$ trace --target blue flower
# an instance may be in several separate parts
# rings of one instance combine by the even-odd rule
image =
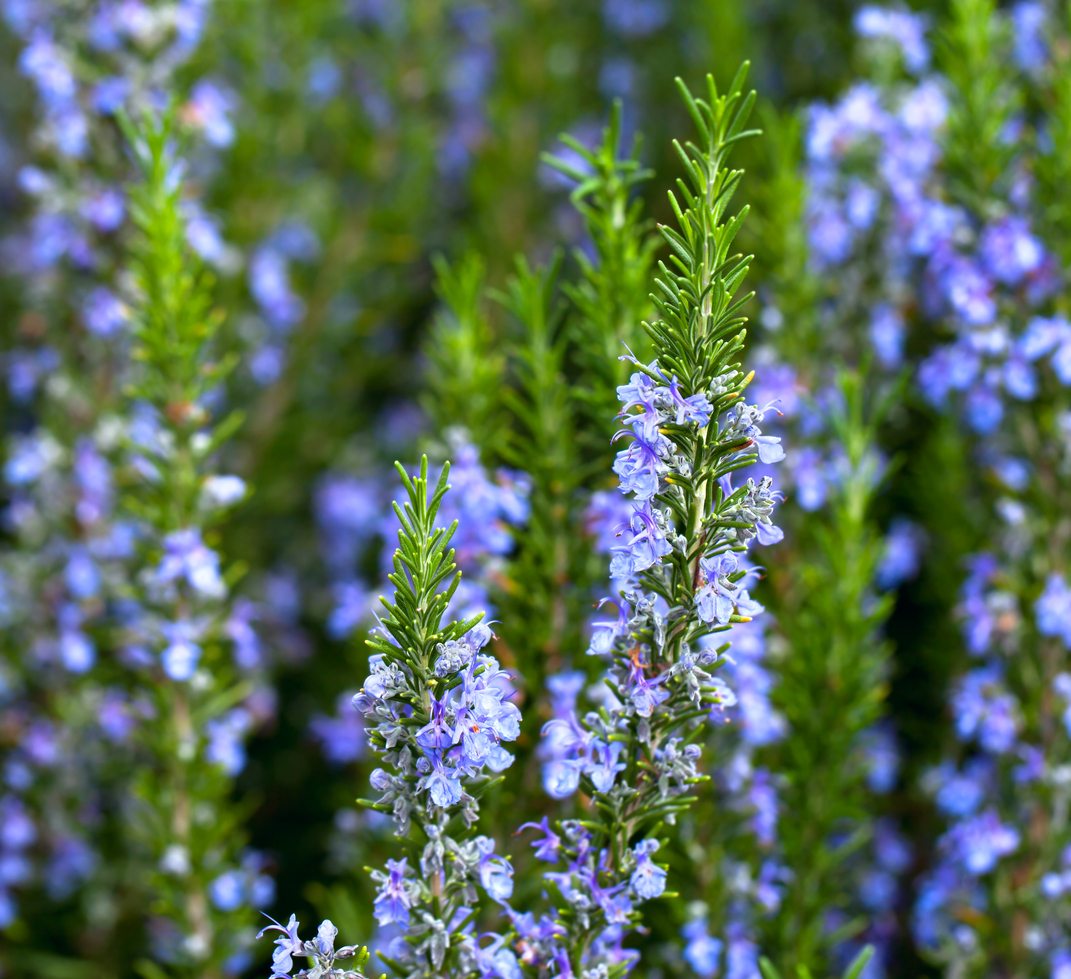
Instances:
[[[686,941],[684,953],[685,960],[696,975],[708,979],[717,976],[720,969],[720,963],[723,947],[722,941],[710,935],[705,921],[701,919],[693,919],[684,926],[682,933]]]
[[[558,862],[562,844],[561,837],[550,828],[548,817],[544,816],[539,823],[528,822],[519,827],[518,833],[530,828],[540,830],[543,834],[542,838],[533,840],[531,844],[535,852],[535,857],[540,860],[552,863]]]
[[[292,955],[303,955],[304,945],[298,935],[299,922],[292,914],[286,927],[271,919],[273,923],[256,934],[258,939],[268,932],[275,931],[280,932],[280,937],[275,939],[275,948],[273,954],[273,975],[287,977],[294,967]]]
[[[83,315],[86,326],[92,333],[102,337],[114,336],[125,328],[129,320],[129,312],[124,303],[107,288],[99,286],[91,290],[83,303]]]
[[[430,771],[419,780],[417,788],[427,791],[430,803],[441,809],[445,809],[457,804],[460,800],[462,791],[460,770],[454,769],[447,769],[441,761],[434,761],[430,767]]]
[[[860,37],[890,41],[898,47],[908,70],[916,74],[925,70],[929,64],[930,52],[925,38],[927,26],[926,21],[922,16],[906,11],[867,5],[859,9],[855,15],[854,26]]]
[[[988,810],[973,818],[965,820],[954,827],[941,841],[942,848],[948,850],[964,867],[972,875],[980,875],[990,872],[1001,858],[1016,852],[1020,842],[1019,832],[1012,827],[1003,824],[995,811]]]
[[[657,851],[660,845],[657,840],[646,839],[637,844],[632,851],[636,862],[630,878],[630,884],[634,892],[640,899],[645,900],[656,898],[664,892],[666,884],[666,871],[652,861],[651,855]]]
[[[592,745],[590,757],[584,767],[585,772],[591,780],[596,791],[603,793],[609,792],[613,786],[617,773],[625,770],[625,764],[619,760],[623,750],[623,746],[619,741],[608,744],[596,740]]]
[[[626,542],[611,549],[612,558],[610,569],[611,577],[619,579],[628,578],[652,567],[672,551],[672,546],[666,538],[665,533],[649,503],[634,507],[627,526],[621,530]]]
[[[663,674],[649,680],[646,675],[646,669],[637,656],[633,656],[628,672],[626,688],[630,700],[638,715],[642,717],[650,717],[656,706],[668,698],[669,694],[664,685],[667,675]]]
[[[480,853],[478,868],[480,883],[494,901],[501,903],[507,902],[513,893],[513,869],[509,861],[494,854],[494,841],[486,837],[479,837],[475,842]]]
[[[993,323],[996,317],[996,304],[992,282],[975,262],[958,253],[938,254],[932,264],[943,294],[954,313],[959,316],[970,326],[985,326]]]
[[[449,747],[455,743],[455,736],[453,728],[446,721],[446,700],[433,699],[431,705],[431,721],[417,732],[415,739],[418,744],[431,754]]]
[[[414,885],[410,879],[407,861],[404,857],[400,860],[387,859],[387,875],[375,871],[374,876],[381,882],[374,901],[374,917],[381,926],[398,925],[404,928],[409,924],[409,912],[413,905]]]
[[[201,657],[202,650],[199,644],[202,632],[200,626],[188,620],[180,620],[174,623],[163,623],[160,628],[167,643],[161,655],[161,661],[164,671],[169,678],[176,681],[186,681],[192,678]]]
[[[225,594],[226,588],[220,573],[218,554],[203,544],[200,532],[195,527],[169,533],[164,540],[164,554],[156,571],[155,580],[161,584],[169,584],[184,579],[194,591],[208,598],[220,598]]]
[[[1035,612],[1038,630],[1043,635],[1059,638],[1066,647],[1071,649],[1071,589],[1063,577],[1055,572],[1047,578],[1045,588],[1035,604]]]
[[[653,443],[645,442],[633,433],[631,445],[617,454],[612,470],[619,476],[621,492],[633,494],[638,501],[649,501],[658,493],[660,475],[669,470],[659,453],[669,452],[669,444],[663,435],[656,434]]]
[[[524,979],[517,957],[511,949],[506,946],[507,936],[497,936],[483,936],[494,938],[489,945],[476,948],[474,952],[475,964],[479,972],[479,979]]]
[[[752,617],[762,612],[762,606],[752,600],[748,592],[742,585],[744,576],[741,572],[738,555],[730,550],[720,554],[702,558],[700,562],[700,578],[702,585],[696,593],[696,610],[701,620],[706,623],[722,625],[728,624],[732,616]]]
[[[226,912],[233,911],[240,907],[245,899],[245,877],[240,871],[233,870],[225,872],[214,879],[209,886],[209,894],[214,905],[220,910]]]
[[[963,678],[953,696],[957,732],[963,740],[975,737],[986,750],[998,754],[1010,751],[1015,745],[1019,727],[1019,708],[1015,698],[1005,686],[1001,670],[995,665],[990,665],[970,672]]]
[[[1021,69],[1032,74],[1038,74],[1043,70],[1048,59],[1047,27],[1048,17],[1047,5],[1039,0],[1022,0],[1011,7],[1011,15],[1013,26],[1012,34],[1016,62]]]
[[[879,303],[872,309],[869,331],[870,338],[881,366],[889,368],[898,366],[903,361],[903,350],[905,338],[905,328],[902,314],[897,307],[889,303]]]
[[[1045,256],[1041,243],[1030,231],[1028,223],[1024,218],[1017,216],[1006,216],[987,226],[983,232],[980,243],[980,252],[988,274],[1002,283],[1011,286],[1019,285],[1026,277],[1041,267]]]

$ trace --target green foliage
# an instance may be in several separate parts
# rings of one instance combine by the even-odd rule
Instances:
[[[887,413],[888,403],[873,404],[865,374],[841,372],[839,390],[843,404],[829,415],[835,444],[844,450],[843,477],[824,510],[796,526],[793,561],[771,569],[772,603],[785,644],[774,701],[786,719],[790,733],[780,745],[773,768],[787,776],[781,804],[789,817],[780,822],[779,834],[786,864],[794,869],[784,896],[785,913],[771,923],[769,951],[793,969],[827,970],[833,939],[828,933],[827,914],[852,894],[852,857],[867,844],[873,801],[867,786],[860,739],[883,714],[889,645],[879,634],[891,608],[891,597],[874,594],[874,580],[883,549],[883,537],[874,516],[874,501],[882,481],[875,452],[878,426]],[[843,928],[836,938],[845,940],[866,923],[858,920]],[[853,832],[835,844],[838,829],[855,826]]]
[[[569,135],[561,137],[566,147],[580,160],[576,162],[564,156],[545,155],[546,162],[575,182],[570,199],[584,221],[592,254],[583,247],[574,248],[573,257],[577,267],[576,280],[566,283],[563,290],[572,304],[571,333],[572,361],[581,371],[576,395],[585,408],[582,435],[592,438],[596,453],[607,444],[611,420],[619,408],[615,395],[616,386],[626,380],[630,370],[621,351],[630,349],[641,361],[647,358],[646,338],[639,326],[649,310],[650,275],[657,243],[637,192],[654,172],[639,165],[640,140],[637,136],[629,153],[620,157],[622,138],[622,108],[620,102],[615,104],[600,144],[591,150]]]
[[[472,251],[453,266],[441,258],[436,259],[437,290],[441,305],[429,338],[428,353],[431,369],[428,373],[428,392],[425,401],[428,413],[441,429],[458,425],[477,438],[486,456],[493,452],[504,438],[501,398],[505,372],[505,361],[485,304],[486,268],[483,259]]]
[[[946,163],[953,185],[966,204],[981,213],[986,213],[994,197],[1007,197],[1014,170],[1010,164],[1018,152],[1015,140],[1006,138],[1008,131],[1022,104],[1021,94],[1014,86],[1003,66],[1009,47],[1006,26],[997,15],[996,0],[953,0],[951,17],[939,50],[939,61],[954,89],[944,150]]]
[[[1035,167],[1040,196],[1045,202],[1045,207],[1039,210],[1046,241],[1057,250],[1063,267],[1071,266],[1071,204],[1065,190],[1071,183],[1071,53],[1066,46],[1057,44],[1054,48],[1055,66],[1047,76],[1041,79],[1041,109],[1045,121],[1044,138],[1039,133],[1035,137],[1039,144]],[[1071,29],[1071,10],[1064,7],[1062,28],[1065,32]]]
[[[747,321],[742,312],[752,294],[737,295],[749,267],[751,257],[731,253],[733,243],[748,208],[729,216],[727,212],[743,172],[726,168],[726,159],[734,144],[759,132],[744,128],[755,101],[754,91],[743,96],[741,89],[748,65],[743,66],[725,95],[719,96],[712,77],[708,76],[708,101],[694,98],[680,79],[677,84],[698,132],[699,142],[673,143],[687,178],[677,180],[677,192],[668,192],[669,203],[676,217],[677,230],[661,224],[659,230],[671,250],[669,265],[659,261],[654,301],[659,318],[646,325],[663,368],[688,380],[690,389],[701,390],[703,381],[709,382],[718,376],[717,368],[729,366],[725,339]]]
[[[369,647],[383,656],[386,662],[401,662],[411,669],[422,685],[431,688],[435,682],[431,669],[437,645],[461,636],[480,620],[481,616],[443,626],[442,619],[462,576],[454,564],[454,551],[447,546],[456,529],[456,521],[447,528],[436,527],[435,522],[440,503],[448,488],[449,464],[444,466],[434,490],[428,495],[428,459],[423,457],[418,475],[410,476],[399,462],[395,464],[409,498],[403,505],[393,504],[399,522],[398,545],[392,558],[393,570],[388,577],[395,588],[394,599],[379,598],[385,612],[381,617],[382,627],[395,642],[375,633],[366,641]],[[427,701],[413,706],[427,710]]]
[[[504,290],[495,296],[512,321],[510,373],[514,383],[503,394],[510,425],[502,453],[507,464],[527,472],[531,479],[531,511],[528,524],[519,538],[511,576],[511,586],[503,607],[507,623],[502,635],[516,653],[520,673],[532,690],[541,690],[543,677],[567,664],[580,643],[593,583],[586,571],[591,552],[582,529],[581,499],[576,495],[586,473],[577,438],[580,429],[574,385],[565,369],[569,338],[557,285],[560,274],[560,257],[546,268],[534,268],[521,258]]]
[[[163,532],[188,526],[194,517],[204,462],[232,435],[242,419],[236,412],[214,423],[203,404],[206,393],[223,381],[236,364],[233,355],[213,360],[213,345],[222,317],[212,309],[211,283],[199,262],[193,258],[187,243],[181,204],[182,186],[180,165],[173,146],[174,133],[171,119],[146,117],[137,125],[124,118],[123,125],[143,178],[131,191],[131,215],[139,234],[129,261],[137,298],[132,315],[134,372],[126,396],[154,407],[171,440],[160,455],[148,454],[147,461],[155,470],[156,478],[140,485],[138,493],[127,498],[131,508]]]
[[[867,947],[858,954],[843,974],[843,979],[860,979],[864,970],[873,957],[874,951],[872,947]],[[782,979],[782,975],[768,959],[763,958],[760,962],[760,966],[763,979]],[[795,973],[797,979],[814,979],[814,972],[802,965]]]
[[[821,282],[810,267],[806,220],[807,184],[802,169],[802,117],[789,113],[781,113],[767,103],[761,113],[764,137],[761,143],[765,150],[758,179],[751,188],[756,204],[748,225],[751,229],[750,240],[760,243],[758,277],[762,284],[761,297],[776,318],[776,328],[770,329],[780,359],[805,373],[825,361],[814,356],[823,344],[834,339],[827,325],[821,322],[820,301],[836,286]]]

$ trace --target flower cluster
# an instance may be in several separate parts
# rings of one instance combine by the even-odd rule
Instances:
[[[247,494],[241,478],[215,472],[221,421],[210,410],[208,392],[225,374],[212,363],[213,334],[202,329],[208,295],[186,237],[177,167],[167,124],[147,121],[131,137],[144,178],[130,192],[138,231],[131,278],[133,350],[125,415],[136,420],[125,438],[120,459],[129,478],[123,500],[135,532],[121,614],[111,637],[128,669],[131,688],[144,693],[146,720],[134,744],[137,793],[143,801],[130,814],[134,846],[148,866],[161,958],[192,969],[217,960],[228,974],[243,969],[249,937],[239,930],[249,919],[249,902],[270,899],[274,888],[258,856],[242,849],[242,837],[227,825],[232,781],[245,765],[245,740],[271,710],[271,698],[256,688],[262,657],[249,603],[230,600],[231,576],[213,542],[220,522]]]
[[[967,661],[948,691],[953,742],[946,757],[922,782],[947,824],[933,865],[920,882],[914,920],[917,945],[963,975],[1058,973],[1067,963],[1067,932],[1058,920],[1066,834],[1060,832],[1068,743],[1063,721],[1068,598],[1066,555],[1050,545],[1063,534],[1069,409],[1066,308],[1061,293],[1067,254],[1061,251],[1062,226],[1047,200],[1060,180],[1063,131],[1056,120],[1068,96],[1055,81],[1066,67],[1044,33],[1053,26],[1044,4],[1023,2],[1004,13],[987,4],[956,4],[932,69],[926,56],[924,24],[908,32],[899,13],[860,14],[859,28],[898,46],[908,78],[855,85],[837,104],[814,111],[808,137],[809,237],[818,268],[835,271],[847,285],[836,302],[866,312],[878,361],[893,367],[913,348],[921,353],[914,371],[917,393],[933,410],[960,420],[979,437],[968,451],[973,477],[963,504],[975,507],[985,531],[976,534],[959,603]],[[916,563],[899,542],[886,571]],[[876,260],[869,258],[863,243],[876,243]],[[991,135],[978,144],[982,124]]]
[[[382,927],[404,927],[404,934],[391,944],[390,959],[405,963],[410,975],[439,976],[486,952],[468,920],[479,889],[493,901],[504,902],[512,895],[512,867],[495,853],[494,840],[471,833],[478,814],[478,793],[490,776],[508,769],[514,758],[506,746],[520,735],[520,711],[511,701],[510,677],[484,649],[493,635],[476,617],[442,623],[461,576],[454,573],[453,551],[447,549],[457,524],[436,528],[450,468],[444,465],[433,494],[428,495],[428,466],[425,458],[419,475],[411,477],[399,466],[410,498],[397,511],[400,524],[391,580],[395,587],[394,602],[385,602],[381,630],[372,637],[371,671],[353,705],[363,715],[370,745],[383,765],[372,772],[371,785],[381,795],[371,806],[392,816],[398,838],[408,839],[416,826],[424,841],[411,844],[407,858],[388,862],[386,872],[376,872],[375,918]],[[458,836],[450,821],[459,811],[465,828]]]
[[[275,941],[276,948],[273,953],[273,969],[271,979],[367,979],[362,969],[368,957],[367,950],[357,946],[344,946],[336,949],[334,944],[339,931],[329,919],[321,922],[315,939],[304,941],[298,935],[299,923],[293,914],[285,927],[275,921],[257,934],[258,939],[268,932],[279,932],[280,936]],[[294,958],[303,958],[310,961],[309,967],[296,970]],[[348,964],[336,966],[336,962],[343,962]]]
[[[501,773],[514,759],[503,745],[518,738],[520,710],[506,698],[510,697],[509,676],[492,656],[480,652],[492,637],[490,628],[480,623],[459,638],[440,644],[433,664],[427,723],[414,731],[406,731],[404,722],[413,717],[412,702],[423,693],[403,667],[375,655],[370,661],[371,671],[353,705],[364,717],[372,743],[392,772],[379,768],[372,773],[372,787],[385,792],[378,804],[390,806],[401,833],[406,833],[412,811],[448,809],[460,803],[470,811],[476,801],[462,788],[488,772]]]

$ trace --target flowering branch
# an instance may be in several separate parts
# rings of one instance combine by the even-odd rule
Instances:
[[[378,886],[373,915],[382,927],[404,929],[381,959],[396,973],[410,977],[465,976],[484,969],[481,964],[505,952],[500,939],[483,948],[473,926],[479,915],[479,888],[493,901],[504,902],[513,894],[512,869],[508,861],[496,855],[492,839],[473,833],[479,810],[478,798],[514,760],[504,745],[520,735],[520,711],[510,700],[509,678],[495,659],[482,651],[493,635],[480,615],[442,622],[461,579],[450,544],[458,523],[437,527],[437,518],[448,484],[449,465],[445,465],[430,496],[427,457],[414,477],[397,465],[409,499],[393,506],[400,525],[390,580],[395,589],[393,599],[382,598],[381,627],[369,638],[371,672],[353,702],[365,719],[370,745],[383,764],[370,777],[380,797],[363,805],[390,815],[407,853],[370,874]],[[275,975],[290,977],[291,954],[329,955],[298,939],[293,917],[277,942]],[[335,929],[328,921],[320,929],[330,935],[332,949]]]
[[[759,458],[772,463],[783,455],[778,439],[763,435],[758,425],[767,409],[745,403],[743,392],[752,378],[739,368],[744,342],[741,287],[750,260],[730,251],[744,214],[727,211],[742,174],[725,166],[729,150],[753,131],[744,129],[755,95],[742,93],[744,69],[724,96],[708,78],[709,100],[695,99],[680,82],[680,90],[699,132],[699,143],[675,144],[687,176],[669,196],[678,228],[659,228],[671,250],[669,264],[660,263],[654,300],[659,319],[646,325],[657,359],[647,366],[637,363],[631,382],[618,388],[625,424],[618,437],[627,441],[614,465],[622,491],[632,498],[631,516],[612,557],[611,572],[619,587],[617,620],[597,623],[589,652],[607,659],[608,704],[580,719],[554,719],[545,728],[558,756],[549,780],[552,793],[563,798],[581,787],[593,802],[591,819],[565,823],[536,844],[546,856],[566,863],[566,872],[548,875],[556,901],[555,928],[542,951],[563,975],[630,960],[612,935],[641,921],[637,905],[664,892],[667,872],[653,860],[661,844],[658,833],[692,803],[694,787],[705,780],[698,772],[700,722],[732,700],[727,686],[710,672],[722,652],[702,640],[762,611],[745,588],[748,572],[739,559],[752,540],[774,543],[781,535],[769,519],[776,499],[769,478],[734,488],[731,474]]]
[[[227,587],[218,555],[202,538],[224,508],[245,495],[240,479],[212,475],[210,458],[238,424],[235,415],[215,423],[206,405],[207,396],[232,364],[212,359],[211,347],[217,324],[204,276],[189,255],[181,206],[181,168],[174,155],[170,123],[147,120],[139,127],[124,124],[144,179],[131,193],[132,214],[140,235],[132,259],[134,356],[137,365],[128,390],[130,415],[139,418],[126,449],[131,485],[124,501],[137,520],[140,573],[125,620],[126,657],[139,673],[157,721],[143,731],[150,754],[135,783],[142,810],[140,824],[152,863],[156,909],[165,923],[156,956],[175,974],[210,978],[232,972],[230,961],[245,941],[245,888],[257,885],[257,872],[238,856],[241,840],[228,799],[250,717],[239,705],[246,693],[226,655]]]

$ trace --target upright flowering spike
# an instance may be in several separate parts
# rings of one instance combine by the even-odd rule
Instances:
[[[219,445],[224,437],[208,406],[208,392],[224,375],[212,356],[216,323],[208,310],[210,298],[200,267],[188,249],[180,201],[180,167],[172,152],[169,123],[149,120],[127,130],[144,177],[130,195],[140,236],[133,258],[131,322],[136,366],[129,383],[130,414],[142,413],[149,436],[133,434],[128,443],[128,469],[138,478],[126,501],[136,532],[135,553],[145,571],[134,579],[121,634],[153,718],[140,739],[149,756],[137,773],[137,796],[142,800],[136,838],[152,864],[153,912],[164,939],[155,954],[182,974],[213,978],[233,973],[249,937],[253,902],[266,899],[272,887],[253,856],[241,852],[242,838],[230,813],[231,779],[244,764],[243,742],[254,721],[237,679],[237,656],[229,656],[231,611],[220,555],[205,541],[223,506],[214,499],[222,480],[224,499],[238,500],[233,478],[214,476],[206,446]]]
[[[740,560],[764,521],[767,540],[778,536],[768,516],[776,498],[768,481],[733,486],[732,474],[760,458],[775,462],[782,455],[778,440],[763,435],[759,426],[766,409],[745,403],[744,392],[751,379],[739,366],[744,344],[741,285],[749,260],[730,251],[743,214],[726,214],[741,174],[726,167],[728,148],[743,136],[754,96],[742,93],[743,71],[723,96],[709,79],[709,100],[694,99],[681,84],[682,94],[700,133],[698,144],[676,145],[688,178],[670,198],[679,226],[661,230],[672,251],[670,263],[659,265],[657,319],[647,326],[656,360],[646,366],[634,360],[631,381],[617,390],[623,406],[620,450],[614,467],[622,492],[632,496],[635,510],[613,550],[611,572],[620,591],[609,603],[618,609],[617,621],[599,623],[589,652],[605,658],[612,699],[598,712],[560,718],[548,723],[548,788],[559,797],[581,788],[596,802],[590,822],[567,821],[535,843],[542,859],[556,859],[565,869],[548,874],[558,930],[527,953],[549,975],[595,975],[633,957],[621,948],[622,937],[641,920],[640,905],[664,892],[667,872],[654,859],[661,842],[651,836],[690,804],[701,749],[694,743],[711,711],[732,701],[732,693],[712,672],[721,651],[704,639],[762,612],[745,589],[749,568]]]
[[[371,746],[383,765],[372,773],[372,784],[382,795],[370,806],[392,815],[397,835],[405,839],[410,853],[405,859],[388,861],[387,871],[373,873],[379,888],[373,912],[380,926],[405,925],[406,935],[392,946],[390,958],[410,976],[467,975],[464,964],[487,954],[467,922],[479,893],[492,902],[507,902],[513,891],[511,865],[495,853],[492,839],[470,835],[478,813],[477,795],[490,778],[507,769],[514,759],[507,747],[520,733],[520,711],[511,701],[510,677],[485,650],[493,634],[477,615],[463,621],[443,621],[460,580],[450,544],[458,524],[438,528],[435,523],[447,488],[448,464],[429,495],[427,458],[413,477],[398,465],[409,499],[395,510],[400,524],[390,580],[395,588],[393,600],[382,599],[381,625],[369,641],[371,672],[353,702],[363,715]],[[498,963],[513,954],[501,947],[492,958]],[[460,832],[451,821],[455,814],[463,818]]]

